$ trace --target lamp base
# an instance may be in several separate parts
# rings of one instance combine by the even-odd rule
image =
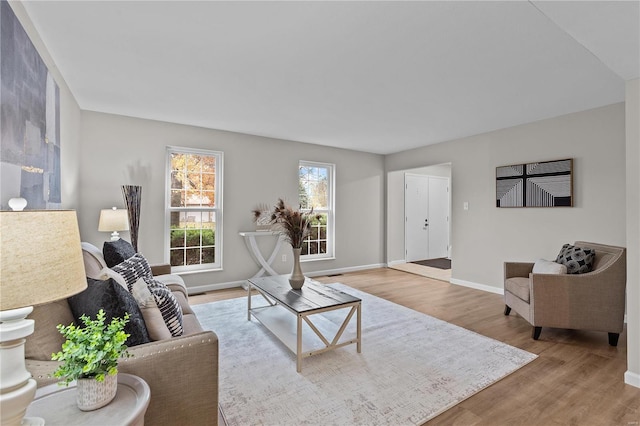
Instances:
[[[26,318],[32,311],[32,307],[16,309],[3,311],[0,312],[0,424],[12,426],[21,424],[27,408],[34,398],[37,386],[35,380],[31,378],[31,374],[26,370],[25,359],[25,338],[34,332],[34,321]]]
[[[111,235],[111,241],[116,241],[120,239],[119,233],[117,231],[113,231]]]

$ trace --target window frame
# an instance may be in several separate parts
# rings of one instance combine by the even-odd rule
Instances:
[[[320,260],[326,260],[335,259],[335,193],[336,171],[336,165],[332,163],[327,163],[315,161],[300,160],[298,166],[298,186],[300,183],[300,170],[302,167],[323,168],[327,169],[328,182],[327,187],[329,192],[328,197],[329,206],[325,209],[318,209],[314,208],[314,213],[327,213],[326,247],[326,253],[318,254],[301,254],[300,258],[301,262],[306,262]],[[310,211],[310,209],[301,209],[301,211]],[[298,197],[298,202],[300,205],[300,200]]]
[[[212,271],[218,271],[223,269],[223,173],[224,153],[220,151],[172,146],[167,146],[165,153],[165,200],[164,204],[165,216],[165,226],[164,233],[165,237],[164,248],[164,258],[166,263],[170,265],[171,235],[171,213],[176,212],[213,212],[215,215],[215,258],[216,262],[196,265],[174,266],[171,267],[173,273],[184,274]],[[171,207],[171,173],[172,169],[171,160],[171,154],[191,154],[215,157],[215,166],[214,207]]]

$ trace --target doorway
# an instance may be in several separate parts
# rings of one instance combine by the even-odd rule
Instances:
[[[449,220],[450,214],[449,179],[444,177],[405,173],[405,262],[423,261],[430,259],[447,258],[449,250]]]
[[[386,249],[387,267],[448,282],[455,267],[452,249],[454,230],[454,224],[451,201],[453,197],[452,184],[452,163],[443,163],[428,166],[390,171],[387,174],[387,194],[386,211],[387,215],[386,226]],[[413,263],[407,263],[406,257],[405,230],[406,223],[405,216],[405,174],[445,177],[449,182],[449,202],[448,206],[449,220],[447,229],[449,250],[446,257],[451,260],[451,269],[444,269],[434,268]]]

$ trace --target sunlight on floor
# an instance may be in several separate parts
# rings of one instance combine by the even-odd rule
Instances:
[[[412,263],[406,263],[390,266],[389,268],[411,273],[418,275],[443,281],[449,282],[451,278],[451,269],[445,270],[442,269],[424,266]]]

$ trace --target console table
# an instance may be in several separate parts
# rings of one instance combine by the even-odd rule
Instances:
[[[239,235],[243,237],[246,245],[252,257],[257,264],[261,266],[261,269],[251,278],[258,278],[268,273],[270,275],[279,275],[271,266],[279,252],[283,239],[282,233],[278,231],[248,231],[246,232],[240,232]],[[275,236],[277,240],[274,248],[268,259],[265,259],[258,246],[256,238],[269,237],[273,237]]]

